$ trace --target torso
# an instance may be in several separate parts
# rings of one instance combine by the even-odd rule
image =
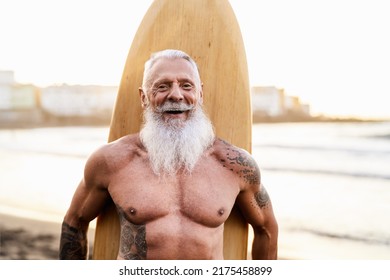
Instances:
[[[118,259],[223,259],[223,225],[230,213],[240,189],[238,179],[234,172],[225,166],[226,158],[225,143],[219,140],[201,157],[191,174],[180,172],[173,176],[160,177],[154,174],[149,164],[148,156],[137,135],[123,137],[108,150],[111,154],[107,160],[111,170],[116,170],[110,173],[107,189],[118,210],[121,226],[121,238]]]

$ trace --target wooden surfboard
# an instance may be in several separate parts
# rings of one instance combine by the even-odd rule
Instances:
[[[180,49],[187,53],[197,62],[203,84],[204,102],[205,109],[214,124],[217,136],[251,153],[251,134],[252,120],[249,82],[245,50],[239,26],[233,11],[227,0],[155,0],[144,17],[133,40],[126,62],[113,114],[110,130],[109,141],[115,140],[125,135],[135,133],[140,130],[142,118],[142,111],[138,90],[142,83],[142,79],[144,63],[150,57],[151,53],[165,49]],[[93,255],[93,259],[115,259],[118,253],[120,230],[118,217],[113,203],[99,216],[97,222]],[[234,208],[225,225],[224,236],[224,259],[247,259],[248,231],[248,226],[237,208]]]

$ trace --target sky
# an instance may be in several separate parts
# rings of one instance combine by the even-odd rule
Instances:
[[[287,95],[299,96],[302,102],[310,105],[312,113],[343,117],[390,118],[390,111],[387,100],[390,93],[390,7],[385,0],[230,0],[240,26],[245,45],[251,86],[273,86],[284,89]],[[33,0],[0,0],[0,70],[11,70],[15,72],[15,80],[20,83],[31,83],[42,87],[54,84],[80,84],[119,85],[127,54],[136,31],[152,0]]]

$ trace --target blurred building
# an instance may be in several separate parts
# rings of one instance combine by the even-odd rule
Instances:
[[[31,85],[19,84],[15,82],[14,77],[14,71],[0,71],[0,110],[27,110],[34,109],[38,106],[39,102],[39,91],[35,86]]]
[[[284,89],[280,89],[273,86],[262,87],[260,86],[255,86],[251,88],[252,106],[254,120],[295,120],[301,118],[306,118],[310,117],[310,106],[307,104],[301,104],[299,97],[286,95]]]
[[[15,127],[37,125],[86,124],[109,124],[117,93],[118,88],[113,86],[97,86],[93,85],[89,86],[75,85],[55,85],[44,88],[39,88],[33,85],[16,83],[13,71],[0,71],[0,127]]]
[[[52,86],[42,89],[41,96],[41,109],[47,113],[60,117],[80,117],[93,116],[101,114],[107,114],[111,115],[116,97],[117,91],[118,88],[113,86],[97,86],[67,85],[62,85],[58,86]]]
[[[308,104],[302,104],[299,98],[300,97],[292,96],[286,96],[285,99],[285,109],[286,113],[298,114],[309,115],[310,113],[310,108]]]
[[[0,85],[9,84],[14,84],[15,82],[14,76],[14,72],[12,71],[0,71]]]
[[[268,116],[278,116],[284,114],[285,106],[284,104],[285,100],[284,90],[272,86],[268,87],[263,87],[257,86],[251,88],[252,100],[252,107],[253,113],[260,114],[264,114]]]

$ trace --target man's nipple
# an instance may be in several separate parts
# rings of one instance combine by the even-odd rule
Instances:
[[[129,210],[129,212],[131,215],[135,215],[136,213],[137,212],[135,208],[131,207]]]

